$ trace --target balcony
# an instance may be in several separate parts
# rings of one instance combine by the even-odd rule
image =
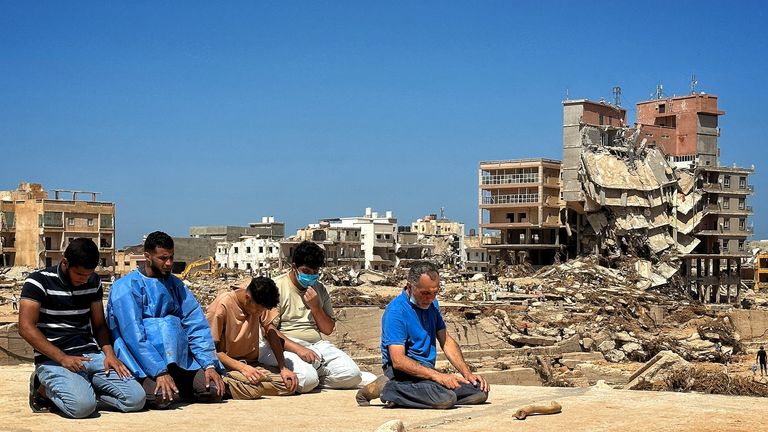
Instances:
[[[520,173],[516,174],[486,175],[482,176],[481,185],[493,185],[516,184],[522,184],[539,183],[539,177],[537,173]]]
[[[538,204],[539,202],[539,193],[535,193],[531,194],[515,194],[495,195],[482,197],[482,205],[495,205],[518,204],[531,204],[529,203]]]

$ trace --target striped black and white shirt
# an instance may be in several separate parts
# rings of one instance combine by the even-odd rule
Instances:
[[[103,292],[98,274],[93,273],[86,283],[76,287],[72,285],[67,276],[61,270],[59,266],[54,266],[30,274],[23,285],[21,298],[35,301],[41,304],[37,327],[50,342],[68,355],[80,355],[90,353],[98,353],[100,349],[95,339],[91,326],[91,319],[90,308],[92,303],[102,301]],[[50,360],[47,356],[35,351],[35,365]]]

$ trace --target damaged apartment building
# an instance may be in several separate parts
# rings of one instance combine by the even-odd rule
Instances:
[[[683,276],[701,293],[701,288],[727,285],[727,297],[731,297],[730,286],[738,287],[738,276],[745,240],[752,232],[746,221],[752,211],[746,200],[752,192],[748,179],[755,169],[720,165],[718,139],[720,135],[718,97],[694,92],[687,96],[665,97],[659,91],[656,99],[637,103],[637,119],[633,128],[626,125],[626,110],[617,104],[585,100],[564,100],[562,187],[562,197],[566,204],[563,216],[568,234],[575,239],[568,243],[568,253],[574,255],[589,253],[611,256],[626,254],[654,260],[668,256],[676,256],[682,259]]]
[[[267,272],[274,269],[281,268],[280,239],[284,237],[285,226],[284,222],[276,222],[274,216],[263,216],[260,222],[250,223],[248,227],[230,226],[196,226],[190,228],[190,238],[195,239],[207,239],[215,241],[215,251],[213,255],[218,266],[222,268],[236,269],[259,272]]]
[[[83,237],[92,239],[99,249],[101,269],[113,270],[115,251],[114,247],[115,231],[115,204],[97,200],[98,192],[53,189],[50,194],[38,183],[21,183],[16,190],[0,191],[0,266],[23,266],[37,268],[50,266],[60,263],[66,248],[73,239]]]
[[[464,242],[465,238],[464,229],[464,223],[453,221],[446,218],[442,209],[440,217],[436,214],[430,214],[418,219],[409,226],[399,226],[398,231],[398,241],[397,248],[398,266],[407,267],[416,260],[427,259],[433,260],[441,266],[452,268],[462,268],[467,258]]]
[[[566,238],[560,215],[562,204],[559,197],[561,161],[546,159],[523,159],[521,160],[480,161],[478,180],[479,188],[479,206],[478,223],[480,231],[481,246],[487,251],[489,263],[494,266],[502,262],[509,264],[530,263],[534,265],[550,264],[559,259],[563,249],[563,242]],[[479,254],[477,250],[472,250],[475,255]]]

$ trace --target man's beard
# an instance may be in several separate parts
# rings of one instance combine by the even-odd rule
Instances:
[[[170,271],[166,272],[157,267],[153,264],[149,264],[152,271],[152,273],[161,277],[165,278],[169,277],[170,273]]]

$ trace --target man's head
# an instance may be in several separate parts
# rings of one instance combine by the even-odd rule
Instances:
[[[144,255],[147,261],[147,266],[151,272],[151,276],[160,277],[168,277],[173,267],[174,255],[174,243],[172,238],[166,233],[160,231],[156,231],[149,234],[146,239],[144,245]]]
[[[440,285],[440,278],[437,266],[431,262],[425,261],[416,261],[410,268],[407,278],[408,285],[406,289],[410,297],[411,302],[420,308],[427,309],[435,299],[439,291]]]
[[[292,262],[296,278],[300,285],[305,289],[313,285],[317,282],[319,270],[324,264],[325,256],[323,249],[315,243],[308,241],[304,241],[299,244],[294,252]]]
[[[92,240],[87,238],[76,238],[69,243],[64,253],[64,257],[61,262],[61,269],[69,279],[73,286],[80,286],[86,283],[93,273],[99,262],[99,253],[98,248]]]
[[[249,315],[259,315],[265,310],[271,309],[277,306],[279,299],[279,294],[277,286],[272,279],[265,277],[255,277],[251,281],[245,290],[245,303],[244,312]]]

